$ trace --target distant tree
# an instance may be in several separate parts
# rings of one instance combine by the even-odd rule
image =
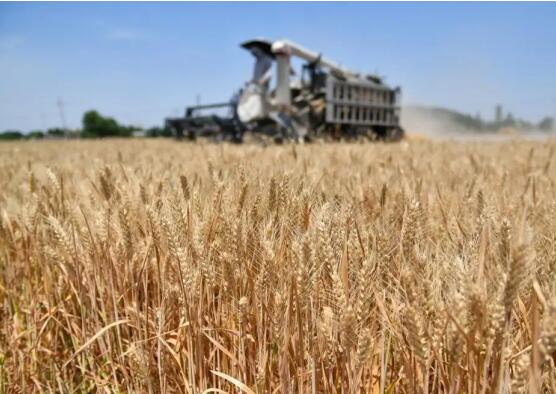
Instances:
[[[139,131],[142,130],[138,127],[134,126],[121,126],[120,131],[120,136],[127,137],[132,137],[135,131]]]
[[[66,130],[66,138],[80,138],[81,136],[81,130],[77,129],[78,130]]]
[[[168,128],[154,127],[150,127],[152,128],[147,129],[145,133],[147,137],[155,138],[160,137],[172,137],[173,135],[172,131]]]
[[[1,133],[0,134],[0,140],[5,140],[3,141],[12,140],[19,140],[24,138],[24,134],[19,131],[15,130],[7,130]]]
[[[118,136],[120,132],[120,127],[116,121],[113,118],[101,116],[97,111],[92,110],[85,113],[82,121],[83,125],[83,129],[82,133],[84,137],[99,137]]]
[[[66,136],[68,131],[66,129],[60,128],[51,128],[47,130],[47,135],[50,137],[58,138],[62,138]]]
[[[552,131],[554,127],[554,118],[552,117],[546,117],[540,121],[538,125],[538,127],[540,130],[547,131]]]
[[[32,139],[40,139],[44,138],[44,134],[42,131],[38,130],[33,130],[35,131],[32,131],[27,134],[27,138]]]
[[[82,120],[83,128],[81,136],[87,138],[98,138],[119,136],[122,137],[130,137],[137,128],[132,126],[122,126],[114,119],[110,117],[105,117],[94,110],[92,110],[85,113]]]

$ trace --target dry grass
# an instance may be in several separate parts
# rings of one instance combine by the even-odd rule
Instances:
[[[556,141],[469,143],[412,141],[398,144],[271,146],[192,145],[170,141],[77,141],[0,144],[0,391],[250,393],[462,393],[555,392],[556,308],[556,163],[552,163]]]

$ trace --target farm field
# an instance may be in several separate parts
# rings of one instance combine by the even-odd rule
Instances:
[[[0,392],[339,393],[467,393],[556,392],[556,141],[406,141],[394,144],[322,144],[270,146],[180,143],[168,139],[0,143]]]

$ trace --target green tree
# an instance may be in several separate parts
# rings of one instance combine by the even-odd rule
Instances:
[[[105,117],[94,110],[85,112],[82,121],[83,124],[82,137],[97,138],[120,136],[121,137],[130,137],[136,128],[132,126],[124,126],[119,124],[114,118],[109,117]]]
[[[82,120],[83,126],[82,136],[87,137],[99,137],[118,136],[120,131],[120,127],[116,121],[113,118],[101,116],[97,111],[92,110],[85,113]]]
[[[131,126],[120,126],[120,128],[119,135],[123,137],[128,137],[132,136],[134,131],[139,130],[137,127]]]
[[[40,139],[44,138],[44,133],[40,130],[33,130],[27,134],[27,138],[32,139]]]
[[[3,141],[12,140],[18,140],[23,139],[24,135],[19,131],[15,130],[7,130],[2,133],[0,133],[0,140],[5,140]]]
[[[173,135],[172,131],[168,128],[154,127],[147,129],[145,135],[148,137],[154,138],[159,137],[172,137]]]
[[[541,130],[545,131],[549,131],[553,130],[554,124],[554,118],[550,117],[546,117],[540,121],[538,125],[538,128]]]
[[[49,137],[62,138],[66,136],[67,134],[67,130],[62,128],[51,128],[47,130],[47,134]]]

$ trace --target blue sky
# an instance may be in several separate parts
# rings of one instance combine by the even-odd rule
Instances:
[[[84,110],[96,109],[125,123],[147,126],[161,124],[165,116],[181,114],[186,105],[195,103],[198,93],[202,103],[227,100],[251,73],[252,57],[237,45],[242,41],[252,37],[288,38],[358,71],[379,72],[389,84],[402,86],[404,103],[444,106],[492,119],[495,103],[501,103],[516,116],[537,121],[544,115],[556,115],[556,3],[0,3],[0,130],[11,129],[30,130],[61,125],[57,99],[62,98],[68,125],[78,128]]]

